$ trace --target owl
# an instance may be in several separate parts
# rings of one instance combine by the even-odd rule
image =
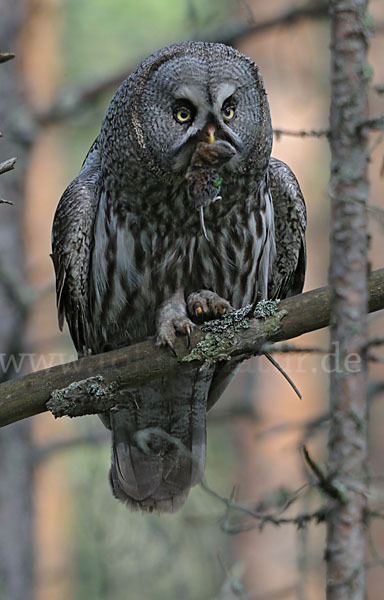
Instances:
[[[187,344],[192,329],[207,320],[214,319],[257,299],[281,298],[301,292],[304,282],[306,210],[299,184],[287,164],[271,157],[272,131],[267,97],[258,67],[252,60],[234,48],[215,43],[185,42],[163,48],[142,62],[117,90],[106,112],[100,132],[85,158],[79,176],[68,186],[60,200],[54,219],[52,256],[56,275],[59,327],[66,320],[79,356],[107,351],[152,338],[166,351],[173,351],[176,335],[184,336]],[[222,393],[233,374],[233,368],[220,363],[180,370],[175,359],[175,371],[170,378],[155,376],[148,385],[116,391],[115,407],[100,417],[112,434],[112,460],[110,480],[114,496],[131,507],[143,511],[174,512],[184,503],[190,488],[201,480],[204,469],[206,441],[206,413]]]

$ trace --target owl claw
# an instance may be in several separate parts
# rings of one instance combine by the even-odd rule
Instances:
[[[233,309],[229,302],[216,294],[216,293],[209,290],[200,290],[202,291],[190,294],[187,299],[187,306],[189,314],[193,316],[194,319],[199,325],[205,321],[221,318]]]
[[[177,355],[175,347],[176,335],[181,334],[187,336],[187,348],[189,348],[191,340],[191,333],[194,327],[194,325],[187,315],[182,315],[170,312],[168,314],[164,314],[163,317],[158,319],[157,345],[162,346],[168,346],[171,350],[177,359]]]
[[[200,323],[203,322],[204,318],[204,310],[200,302],[197,302],[194,307],[194,314],[195,318],[199,324]]]
[[[168,342],[168,346],[172,352],[176,359],[177,358],[178,358],[174,345],[170,342]]]
[[[174,333],[173,332],[168,335],[167,334],[163,335],[159,334],[156,340],[156,344],[159,346],[163,346],[168,347],[171,351],[175,358],[179,358],[178,357],[174,344],[175,338],[176,337]]]

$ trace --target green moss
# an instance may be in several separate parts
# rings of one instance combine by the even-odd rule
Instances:
[[[80,416],[94,411],[89,411],[89,407],[92,406],[93,401],[97,401],[97,410],[103,410],[101,404],[103,400],[108,402],[116,388],[115,384],[106,384],[104,379],[100,374],[83,380],[73,382],[64,388],[53,390],[49,399],[46,405],[55,418],[65,416]]]
[[[254,318],[263,319],[275,315],[277,311],[280,300],[279,299],[275,300],[261,300],[256,306],[254,310],[253,316]]]
[[[280,322],[283,316],[287,314],[287,310],[281,310],[267,319],[264,326],[264,332],[266,336],[266,337],[270,337],[278,330],[280,326]]]
[[[374,33],[375,29],[375,26],[374,19],[370,12],[366,11],[363,18],[363,23],[365,27],[368,31],[370,33]]]
[[[281,312],[276,312],[280,300],[262,300],[256,306],[252,314],[250,312],[252,307],[249,305],[233,311],[220,319],[207,322],[202,325],[201,330],[206,333],[204,339],[197,343],[190,353],[182,361],[189,362],[194,360],[203,361],[207,361],[211,363],[230,359],[232,349],[236,346],[238,339],[238,335],[241,331],[250,327],[249,318],[268,319],[266,325],[268,331],[275,332],[281,318]]]
[[[372,65],[369,63],[364,63],[366,64],[362,65],[362,74],[364,79],[367,80],[367,81],[372,79],[374,73]]]

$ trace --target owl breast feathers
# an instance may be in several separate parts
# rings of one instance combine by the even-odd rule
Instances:
[[[123,82],[110,103],[99,134],[88,153],[78,177],[66,189],[57,208],[53,226],[53,259],[56,275],[59,325],[66,319],[79,355],[102,352],[153,337],[170,352],[177,334],[188,336],[195,325],[260,298],[280,298],[301,292],[304,280],[306,212],[303,197],[295,176],[286,164],[271,157],[272,133],[268,102],[259,70],[252,60],[231,47],[214,43],[185,42],[162,49],[148,58]],[[191,486],[200,481],[204,470],[206,437],[205,424],[206,412],[218,398],[234,373],[220,363],[180,372],[168,380],[160,378],[143,387],[122,390],[116,397],[116,407],[100,417],[111,430],[113,447],[110,478],[114,495],[133,508],[172,512],[182,505]]]

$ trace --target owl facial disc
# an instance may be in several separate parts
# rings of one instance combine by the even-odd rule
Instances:
[[[247,57],[236,50],[225,45],[188,42],[164,49],[143,63],[138,71],[132,101],[127,108],[130,122],[129,137],[134,143],[141,157],[145,157],[148,168],[165,182],[180,181],[185,175],[198,142],[204,139],[211,145],[218,141],[227,141],[237,151],[225,169],[242,176],[250,168],[264,172],[267,166],[271,147],[272,137],[268,105],[261,76],[256,65]],[[203,137],[204,129],[211,124],[215,126]]]

